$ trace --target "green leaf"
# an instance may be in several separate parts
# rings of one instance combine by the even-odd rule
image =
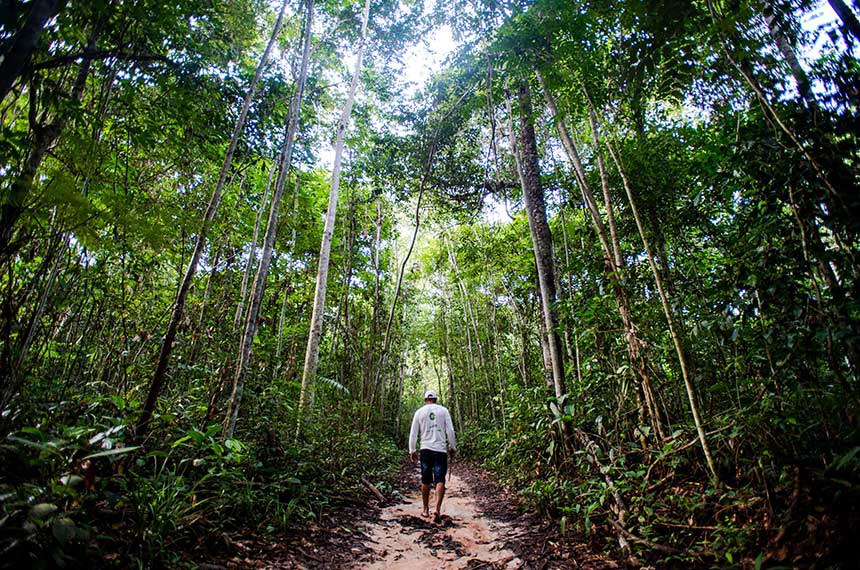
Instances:
[[[96,453],[85,456],[83,459],[84,460],[101,457],[105,457],[123,455],[134,451],[140,448],[140,446],[131,446],[129,447],[117,448]]]
[[[36,518],[42,519],[53,513],[58,510],[58,506],[50,503],[40,503],[33,506],[30,511],[30,515]]]
[[[53,536],[62,544],[66,544],[75,538],[76,530],[75,524],[71,519],[64,517],[60,517],[52,522],[51,527]]]
[[[65,486],[74,487],[82,483],[83,483],[84,479],[77,475],[63,475],[59,480],[60,483]]]

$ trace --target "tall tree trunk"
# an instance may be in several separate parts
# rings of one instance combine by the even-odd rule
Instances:
[[[464,306],[467,314],[466,315],[472,327],[475,336],[475,340],[477,347],[479,364],[482,372],[485,366],[485,361],[479,335],[477,324],[469,294],[464,282],[460,275],[458,264],[448,229],[446,227],[444,239],[447,246],[448,254],[454,273],[458,288],[459,288],[464,299]]]
[[[860,40],[860,22],[850,7],[842,0],[828,0],[828,2],[842,22],[844,29],[854,37],[854,40]]]
[[[4,100],[28,65],[47,21],[54,17],[65,3],[65,0],[33,0],[28,4],[29,12],[23,26],[15,35],[8,39],[2,47],[0,62],[0,104]],[[85,61],[82,65],[89,65]]]
[[[582,373],[579,346],[579,334],[575,323],[571,328],[573,329],[572,334],[573,338],[572,347],[574,352],[571,356],[575,361],[578,386],[582,388]],[[570,268],[570,258],[568,241],[567,226],[564,212],[566,207],[562,206],[559,213],[561,221],[563,245],[566,266]],[[568,286],[567,291],[568,297],[568,301],[573,307],[573,296],[572,287],[568,279]],[[571,344],[570,334],[568,332],[566,338],[569,349]]]
[[[451,355],[450,344],[450,329],[448,316],[446,312],[447,303],[443,305],[442,317],[444,324],[444,344],[443,348],[445,355],[447,373],[449,397],[450,401],[449,403],[454,411],[457,425],[462,425],[462,416],[460,408],[460,399],[457,394],[455,388],[454,369]]]
[[[37,305],[21,338],[20,346],[17,357],[11,366],[0,396],[0,411],[6,410],[14,398],[22,382],[25,363],[32,343],[36,336],[41,319],[44,314],[54,284],[60,272],[60,267],[63,257],[70,245],[70,236],[65,234],[60,236],[60,238],[56,248],[47,254],[54,257],[53,263]]]
[[[302,40],[301,62],[298,76],[296,80],[296,90],[290,105],[288,128],[279,162],[279,170],[270,205],[266,232],[260,259],[249,299],[240,344],[232,391],[225,420],[223,435],[228,438],[233,436],[243,393],[252,344],[257,332],[259,313],[273,255],[280,203],[283,196],[291,165],[293,144],[297,131],[306,82],[311,50],[311,39],[315,0],[307,0]]]
[[[503,372],[500,357],[500,338],[497,316],[497,309],[495,300],[493,300],[492,314],[493,334],[493,356],[495,361],[499,390],[498,394],[499,400],[499,405],[502,421],[503,433],[507,435],[507,428],[505,408],[506,404],[506,390]]]
[[[373,358],[379,334],[379,319],[382,301],[381,298],[381,274],[380,253],[382,246],[382,233],[383,221],[382,204],[381,200],[377,199],[376,204],[376,213],[372,260],[372,264],[374,275],[373,304],[371,316],[370,331],[370,335],[368,339],[370,358],[370,367],[371,377],[375,376],[374,372],[376,364]]]
[[[319,354],[319,346],[321,337],[330,257],[338,199],[341,166],[344,143],[344,136],[349,123],[361,69],[366,39],[370,5],[370,0],[366,0],[362,17],[361,37],[357,53],[354,71],[347,99],[345,103],[338,123],[329,199],[320,252],[312,314],[304,365],[299,403],[299,419],[305,407],[312,402],[313,395],[312,391],[316,376]]]
[[[533,122],[531,97],[528,85],[523,81],[518,88],[518,97],[520,117],[520,168],[522,172],[523,194],[535,256],[543,317],[547,330],[549,349],[552,365],[553,383],[556,397],[561,398],[565,391],[564,367],[561,342],[557,330],[556,292],[555,288],[552,238],[549,226],[547,221],[543,190],[541,185],[538,153]]]
[[[613,206],[612,207],[608,178],[596,130],[596,121],[592,111],[589,107],[589,119],[591,130],[592,141],[599,171],[604,202],[610,234],[615,266],[619,269],[625,265],[620,245]]]
[[[177,331],[183,316],[186,300],[208,237],[209,228],[216,214],[232,163],[233,156],[243,133],[249,108],[256,93],[258,84],[275,43],[282,24],[287,4],[284,0],[270,38],[260,60],[236,121],[215,188],[211,196],[201,224],[190,260],[177,292],[172,311],[161,346],[155,372],[150,388],[135,430],[138,439],[143,437],[148,427],[164,382]]]
[[[332,358],[337,358],[340,362],[340,368],[339,381],[345,386],[347,385],[350,371],[348,364],[352,347],[350,341],[350,306],[349,302],[354,265],[353,253],[355,246],[356,227],[355,220],[355,201],[351,197],[348,201],[348,214],[344,224],[347,239],[343,240],[342,248],[346,264],[343,275],[342,292],[335,321],[335,336],[331,349]],[[342,337],[343,350],[339,350],[339,342]]]

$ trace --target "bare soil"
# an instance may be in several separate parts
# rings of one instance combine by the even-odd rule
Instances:
[[[220,556],[211,556],[213,543],[208,541],[208,563],[197,563],[207,570],[262,568],[359,568],[365,570],[517,569],[534,570],[569,568],[599,570],[625,567],[595,551],[594,546],[582,537],[560,535],[558,524],[520,511],[516,497],[498,485],[484,471],[465,463],[455,463],[452,467],[442,508],[442,520],[439,524],[422,515],[418,467],[405,463],[398,490],[381,505],[369,491],[364,505],[345,506],[329,513],[316,523],[296,529],[295,533],[265,537],[249,532],[244,536],[224,537]],[[435,493],[431,491],[431,514],[435,503]]]
[[[384,508],[378,521],[368,529],[372,552],[371,561],[361,566],[368,570],[410,570],[497,568],[522,568],[523,562],[505,545],[516,529],[509,524],[483,516],[473,496],[473,490],[460,475],[454,472],[449,478],[442,510],[442,521],[436,524],[431,518],[421,517],[422,503],[419,492],[414,492],[400,503]],[[431,494],[431,514],[435,503],[435,489]]]

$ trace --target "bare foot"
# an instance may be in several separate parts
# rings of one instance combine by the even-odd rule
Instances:
[[[440,513],[438,512],[436,512],[434,516],[434,522],[438,524],[441,523],[442,519]]]
[[[422,512],[422,517],[430,517],[429,510],[425,510],[423,511]]]

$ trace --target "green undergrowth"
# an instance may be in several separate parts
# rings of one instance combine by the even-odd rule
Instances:
[[[546,397],[538,388],[507,404],[504,428],[498,422],[492,427],[468,426],[459,437],[463,453],[486,467],[507,487],[517,490],[525,508],[556,520],[560,534],[588,542],[592,547],[610,552],[613,556],[662,568],[850,568],[850,537],[857,536],[860,493],[860,446],[829,450],[813,437],[794,437],[784,431],[802,419],[751,429],[760,410],[746,410],[744,417],[717,417],[708,440],[724,459],[718,464],[721,482],[709,481],[693,425],[676,425],[658,449],[604,424],[601,415],[577,423],[575,406]],[[561,444],[560,426],[567,420],[568,448]],[[802,418],[808,433],[820,428],[812,418]],[[792,445],[794,455],[789,458],[774,439]],[[827,456],[827,468],[816,468],[817,459]]]
[[[368,431],[342,425],[335,415],[312,414],[300,438],[296,438],[295,422],[267,423],[266,429],[252,425],[237,438],[223,439],[219,423],[196,427],[183,417],[162,418],[143,446],[129,446],[126,420],[120,414],[110,415],[99,405],[94,405],[73,424],[37,424],[15,430],[0,445],[0,460],[3,466],[0,482],[0,551],[4,552],[0,567],[73,568],[82,566],[124,568],[193,567],[186,554],[194,546],[221,544],[230,532],[264,535],[296,530],[346,503],[357,503],[365,493],[359,477],[363,476],[386,493],[397,476],[400,454],[391,440]],[[245,433],[265,434],[245,439]]]

